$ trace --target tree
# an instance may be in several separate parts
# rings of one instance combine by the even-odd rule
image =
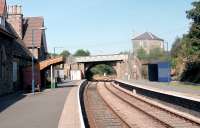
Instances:
[[[173,68],[175,69],[178,75],[177,75],[180,80],[193,82],[197,82],[199,81],[199,77],[200,75],[196,72],[199,72],[200,70],[200,62],[199,64],[200,56],[200,1],[196,1],[192,3],[193,7],[191,10],[187,11],[186,12],[188,20],[189,18],[192,22],[191,21],[191,26],[189,32],[190,33],[184,34],[182,38],[176,39],[172,47],[171,52],[172,58],[171,60]]]
[[[188,35],[183,35],[183,37],[181,38],[176,38],[176,39],[173,44],[172,46],[171,53],[171,57],[174,62],[173,62],[174,64],[178,62],[175,62],[178,61],[181,63],[183,63],[183,61],[189,60],[190,56],[190,48],[189,43],[190,45],[190,38],[189,40]],[[176,66],[175,64],[174,66]]]
[[[91,72],[95,75],[100,74],[98,75],[103,75],[105,72],[107,75],[111,75],[115,74],[115,70],[110,66],[105,64],[100,64],[98,65],[97,65],[91,69]]]
[[[187,14],[187,18],[192,20],[192,25],[190,29],[189,34],[187,36],[189,40],[189,42],[187,42],[188,50],[189,61],[194,61],[192,62],[199,60],[200,58],[200,1],[196,1],[192,3],[193,7],[192,9],[186,12]]]
[[[141,48],[137,50],[137,57],[142,60],[144,60],[148,58],[148,56],[146,52],[143,48]]]
[[[149,54],[147,53],[146,52],[143,48],[141,48],[137,50],[137,57],[142,60],[148,60],[146,61],[153,60],[159,60],[163,61],[164,60],[168,60],[168,54],[170,53],[166,53],[163,49],[159,48],[154,48],[150,50]]]
[[[127,51],[123,51],[119,52],[119,54],[129,54],[129,52]]]
[[[66,50],[64,50],[59,54],[65,58],[68,58],[66,57],[70,56],[70,52]]]
[[[49,58],[50,57],[55,57],[59,55],[56,53],[48,53]]]
[[[174,59],[174,57],[178,57],[178,54],[181,49],[181,43],[182,39],[178,37],[177,37],[174,42],[171,49],[171,55]]]
[[[78,49],[73,56],[90,56],[90,52],[88,50]]]
[[[88,80],[92,80],[94,75],[103,76],[105,72],[107,75],[116,75],[116,73],[115,68],[114,70],[111,66],[104,64],[99,64],[93,67],[89,70],[87,71],[85,75]]]
[[[160,48],[153,48],[155,49],[151,49],[148,57],[149,60],[167,60],[168,58],[168,53],[164,52],[164,50]]]

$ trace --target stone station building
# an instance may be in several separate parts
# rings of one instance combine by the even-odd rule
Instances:
[[[0,95],[8,94],[21,89],[23,88],[23,78],[22,69],[30,65],[31,65],[31,59],[32,55],[29,50],[25,47],[25,45],[21,39],[13,28],[7,21],[8,16],[7,9],[7,5],[5,0],[0,0],[0,48]]]

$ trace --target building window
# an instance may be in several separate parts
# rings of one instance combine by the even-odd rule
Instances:
[[[144,42],[142,41],[140,41],[140,47],[143,48],[144,46]]]
[[[1,80],[5,80],[6,78],[7,71],[6,70],[7,65],[6,64],[6,58],[7,60],[5,49],[2,45],[2,47],[0,47],[0,78]]]
[[[17,80],[17,62],[13,62],[13,82],[16,82]]]
[[[160,42],[160,48],[163,49],[164,49],[164,42]]]
[[[5,27],[5,19],[3,17],[2,22],[3,23],[1,23],[4,29]]]
[[[0,80],[4,79],[2,78],[3,76],[3,53],[1,49],[0,50]]]
[[[2,26],[2,17],[0,17],[0,23]]]
[[[5,18],[4,17],[0,17],[0,24],[4,29],[5,27]]]
[[[143,42],[143,47],[146,48],[148,47],[148,42],[146,41]]]

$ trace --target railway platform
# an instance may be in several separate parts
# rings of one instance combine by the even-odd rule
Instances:
[[[200,86],[199,88],[194,86],[192,87],[193,86],[184,85],[186,86],[182,85],[181,86],[179,85],[168,85],[168,83],[151,82],[147,81],[140,81],[128,80],[130,81],[124,80],[116,80],[118,81],[132,85],[149,90],[150,90],[163,93],[171,95],[175,95],[176,96],[181,97],[192,100],[200,102]]]
[[[60,117],[59,124],[58,123],[58,128],[83,128],[84,126],[82,118],[81,107],[80,108],[79,93],[79,88],[83,81],[76,81],[75,83],[77,84],[73,85],[72,84],[72,88],[68,95],[68,97],[66,98],[62,113]]]
[[[0,128],[11,128],[15,127],[16,128],[58,128],[56,127],[63,128],[81,128],[81,122],[80,118],[82,115],[80,114],[78,92],[81,82],[82,81],[67,81],[62,84],[58,84],[58,88],[52,89],[48,89],[41,91],[43,92],[38,92],[34,95],[31,93],[26,94],[22,93],[19,93],[2,97],[0,97]]]
[[[200,114],[200,91],[198,87],[195,90],[195,88],[179,85],[181,86],[174,86],[166,84],[153,82],[148,82],[132,81],[115,80],[115,83],[128,90],[133,92],[135,94],[143,96],[149,99],[155,100],[155,101],[171,108],[175,108],[176,110],[174,111],[179,110],[186,118],[191,117],[195,119],[193,120],[198,120],[199,123],[200,121],[199,122]]]

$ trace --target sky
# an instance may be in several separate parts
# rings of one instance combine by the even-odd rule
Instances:
[[[191,3],[195,0],[7,0],[8,5],[22,5],[23,11],[24,16],[43,16],[45,20],[45,25],[48,29],[46,31],[47,43],[49,52],[53,52],[53,47],[62,47],[55,49],[58,53],[64,49],[69,50],[72,54],[78,49],[86,49],[90,51],[92,55],[107,54],[116,54],[122,51],[132,51],[132,46],[131,39],[134,37],[147,31],[152,33],[168,42],[170,46],[176,38],[176,37],[188,32],[190,24],[190,21],[186,17],[186,10],[192,9]]]

